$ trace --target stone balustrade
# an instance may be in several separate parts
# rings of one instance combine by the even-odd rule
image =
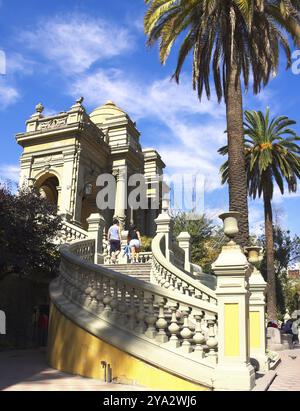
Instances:
[[[209,294],[207,298],[194,298],[192,292],[191,295],[174,292],[169,289],[153,284],[145,283],[107,268],[93,264],[94,240],[84,240],[60,247],[61,257],[60,275],[57,285],[66,299],[99,318],[108,322],[115,327],[167,349],[189,357],[195,361],[209,364],[213,368],[217,362],[217,308],[215,303],[208,301],[213,299]]]
[[[165,245],[165,235],[162,233],[158,233],[152,242],[152,251],[153,253],[151,275],[151,282],[156,284],[171,291],[175,290],[185,295],[191,296],[203,301],[206,301],[215,305],[217,304],[217,299],[215,294],[212,290],[190,276],[168,261],[163,252]]]
[[[88,232],[77,226],[68,222],[69,221],[63,221],[59,239],[61,243],[61,244],[66,243],[70,243],[77,240],[82,240],[87,238],[88,236]]]

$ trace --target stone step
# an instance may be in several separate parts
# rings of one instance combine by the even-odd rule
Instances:
[[[151,264],[144,263],[139,263],[135,264],[115,264],[105,265],[105,267],[121,273],[143,281],[150,282],[150,278]]]

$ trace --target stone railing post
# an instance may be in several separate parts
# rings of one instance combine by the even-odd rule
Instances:
[[[265,315],[265,293],[267,284],[263,278],[260,272],[255,265],[260,261],[259,252],[261,251],[261,247],[247,247],[246,249],[248,253],[248,261],[253,264],[253,268],[252,273],[249,279],[249,285],[250,295],[249,306],[250,314],[249,312],[250,321],[249,325],[250,339],[250,357],[258,361],[260,371],[266,372],[269,368],[268,359],[266,355],[266,338]]]
[[[155,219],[156,227],[157,225],[156,234],[161,233],[165,234],[165,256],[168,261],[172,262],[173,260],[172,244],[173,232],[173,222],[171,217],[169,213],[169,201],[168,199],[164,199],[163,201],[161,214]]]
[[[96,240],[95,241],[95,253],[94,262],[95,264],[102,263],[103,263],[103,230],[105,226],[105,221],[103,217],[100,213],[93,213],[87,218],[88,228],[88,238]]]
[[[248,279],[251,270],[247,259],[240,246],[232,240],[225,246],[223,246],[222,251],[212,267],[217,279],[217,287],[215,292],[218,299],[218,363],[216,369],[214,386],[216,390],[251,390],[255,384],[255,371],[250,363],[249,336],[249,302]],[[221,215],[220,217],[224,222],[224,232],[230,239],[238,233],[237,218],[240,213],[230,212]]]
[[[189,233],[187,232],[181,232],[177,237],[177,239],[179,247],[183,249],[185,253],[185,257],[184,266],[185,271],[190,272],[191,270],[191,237]]]

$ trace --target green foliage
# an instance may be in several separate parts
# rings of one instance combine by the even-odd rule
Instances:
[[[216,259],[221,250],[222,246],[226,241],[222,230],[216,228],[212,221],[204,215],[196,216],[192,216],[186,213],[180,213],[174,217],[174,236],[176,237],[183,231],[187,231],[191,237],[191,256],[192,262],[201,266],[204,272],[211,273],[211,265]]]
[[[146,252],[150,252],[151,250],[151,246],[152,238],[150,237],[145,236],[141,236],[142,242],[142,244],[141,251]]]
[[[4,186],[0,186],[0,247],[1,251],[0,258],[0,280],[11,274],[16,274],[37,281],[44,281],[54,277],[58,262],[59,255],[57,246],[52,242],[60,228],[60,219],[56,214],[55,208],[46,200],[40,197],[39,193],[24,189],[20,190],[16,195],[12,193],[9,187]]]
[[[297,123],[285,116],[275,117],[271,120],[268,108],[265,115],[260,111],[245,111],[244,133],[245,135],[244,148],[246,163],[247,184],[249,196],[253,198],[259,197],[263,194],[265,199],[272,200],[275,182],[279,188],[281,193],[284,194],[284,181],[288,188],[289,192],[295,192],[297,189],[297,179],[300,178],[300,148],[298,144],[300,137],[289,127]],[[228,181],[228,160],[221,166],[222,182],[223,184]],[[219,153],[223,155],[228,155],[228,145],[219,149]]]
[[[279,317],[282,317],[288,308],[290,312],[296,309],[297,303],[297,299],[295,298],[296,292],[296,284],[292,281],[288,279],[287,274],[288,267],[295,261],[300,260],[300,238],[296,235],[292,237],[290,231],[282,229],[280,226],[276,225],[273,229],[274,247],[274,261],[276,285],[277,303],[277,310],[279,314]],[[261,272],[266,281],[267,275],[266,255],[265,254],[260,267]],[[258,243],[265,249],[266,245],[265,236],[263,235],[258,239]]]

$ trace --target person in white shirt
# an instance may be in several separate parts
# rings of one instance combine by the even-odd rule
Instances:
[[[119,221],[116,219],[113,220],[113,225],[109,228],[108,233],[108,238],[110,245],[110,253],[112,260],[113,263],[115,263],[120,252],[121,238],[121,233],[119,225]]]

